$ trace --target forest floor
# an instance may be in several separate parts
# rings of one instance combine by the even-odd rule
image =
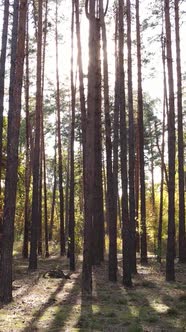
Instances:
[[[77,262],[77,271],[71,274],[71,279],[54,279],[52,278],[46,279],[42,277],[45,272],[58,266],[65,272],[68,272],[68,263],[66,259],[55,256],[53,256],[48,259],[39,259],[38,271],[33,273],[28,272],[28,262],[17,256],[14,261],[14,272],[13,293],[14,301],[7,305],[0,305],[0,332],[18,332],[41,331],[52,332],[67,331],[71,332],[76,331],[99,331],[112,332],[165,331],[186,331],[186,267],[176,263],[176,282],[172,283],[165,282],[165,266],[157,264],[154,259],[149,259],[149,266],[144,266],[138,265],[138,273],[134,278],[134,285],[131,289],[127,289],[122,286],[121,269],[121,265],[118,270],[119,277],[117,283],[108,282],[108,264],[106,261],[102,266],[93,268],[93,298],[81,299],[81,262]]]

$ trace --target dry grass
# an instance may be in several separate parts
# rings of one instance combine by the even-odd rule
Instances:
[[[107,279],[107,262],[99,267],[95,267],[93,273],[93,294],[92,298],[81,299],[81,264],[79,261],[77,271],[71,275],[71,280],[43,279],[43,272],[58,266],[67,272],[68,268],[68,264],[67,260],[54,256],[46,260],[40,259],[38,272],[32,273],[28,273],[27,268],[27,261],[17,258],[15,259],[14,288],[13,294],[15,300],[10,304],[5,306],[1,306],[0,315],[0,332],[35,331],[46,331],[50,332],[69,331],[111,331],[115,332],[126,331],[132,331],[136,332],[141,331],[186,331],[186,285],[185,281],[186,271],[186,266],[176,265],[177,281],[174,283],[166,283],[164,279],[164,266],[160,266],[153,260],[146,266],[138,266],[138,273],[134,278],[134,285],[132,289],[125,289],[122,285],[121,270],[121,266],[118,268],[118,283],[110,283]]]

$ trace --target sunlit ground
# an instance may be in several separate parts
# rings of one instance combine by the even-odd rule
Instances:
[[[121,265],[118,270],[118,282],[114,284],[107,281],[107,261],[102,266],[94,268],[93,277],[93,294],[92,298],[81,299],[81,262],[77,262],[77,272],[72,273],[70,280],[47,279],[43,278],[43,273],[48,270],[57,266],[62,266],[64,271],[68,271],[68,266],[67,261],[56,256],[52,256],[49,260],[40,260],[39,264],[39,268],[37,272],[28,274],[27,269],[27,262],[19,258],[15,260],[14,289],[14,302],[8,305],[1,307],[0,314],[0,332],[11,331],[15,332],[20,331],[24,332],[29,331],[111,331],[182,331],[186,330],[186,277],[186,267],[176,264],[177,280],[175,283],[166,283],[164,280],[164,265],[160,267],[153,259],[150,259],[149,266],[138,266],[138,273],[134,278],[134,285],[132,289],[125,289],[122,285],[121,280]]]

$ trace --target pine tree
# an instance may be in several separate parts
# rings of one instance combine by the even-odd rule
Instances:
[[[13,35],[12,40],[12,47],[16,45],[15,37],[17,40],[15,74],[13,82],[11,82],[13,95],[9,102],[8,123],[7,150],[6,178],[5,183],[5,197],[3,217],[3,232],[2,255],[2,266],[1,289],[1,297],[3,302],[8,304],[12,299],[12,268],[14,232],[14,224],[16,200],[17,182],[18,160],[19,131],[20,127],[21,105],[21,98],[23,75],[24,56],[25,48],[25,34],[26,28],[27,6],[27,0],[20,0],[19,14],[18,35]],[[16,19],[17,21],[18,9],[17,3],[15,0],[14,7],[14,24]]]
[[[172,44],[171,33],[170,10],[170,0],[165,0],[164,4],[165,16],[166,43],[167,55],[168,82],[169,90],[169,99],[168,122],[168,159],[169,157],[168,166],[169,171],[168,192],[168,238],[167,243],[166,266],[166,281],[174,281],[175,279],[174,261],[175,255],[175,115],[174,92],[173,65],[172,60]]]
[[[31,232],[31,242],[30,246],[29,269],[32,270],[37,270],[37,254],[39,234],[38,233],[38,227],[40,223],[40,212],[41,210],[39,204],[40,196],[41,198],[40,191],[41,186],[40,183],[40,175],[41,177],[40,170],[41,160],[40,156],[41,128],[41,120],[42,98],[42,34],[43,30],[42,21],[42,0],[39,0],[38,5],[38,16],[37,39],[37,71],[36,94],[36,99],[35,122],[35,136],[34,149],[33,172],[33,181],[32,204],[32,209]]]

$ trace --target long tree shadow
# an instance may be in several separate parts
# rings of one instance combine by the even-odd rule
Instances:
[[[108,281],[108,268],[106,262],[101,266],[93,268],[93,292],[92,297],[82,297],[81,306],[81,313],[79,319],[77,323],[74,327],[78,329],[78,331],[111,331],[115,332],[120,331],[133,331],[137,332],[143,330],[139,323],[139,321],[133,314],[130,307],[127,302],[126,293],[125,289],[121,286],[121,280],[117,283],[112,283]]]
[[[122,285],[122,277],[120,273],[118,273],[118,283],[109,283],[107,277],[107,267],[105,263],[103,266],[94,268],[94,282],[95,296],[93,296],[92,305],[91,323],[83,327],[87,327],[91,330],[112,331],[141,331],[148,330],[153,331],[160,328],[160,330],[164,329],[167,331],[180,331],[176,323],[164,318],[157,310],[156,305],[153,300],[157,295],[160,290],[159,285],[151,280],[146,279],[147,274],[138,275],[134,277],[134,287],[130,288],[124,288]],[[150,274],[150,267],[149,272]]]
[[[61,292],[64,286],[65,282],[65,280],[62,280],[56,289],[50,296],[46,303],[43,304],[38,311],[37,310],[33,316],[33,317],[29,323],[29,324],[23,331],[23,332],[27,332],[34,331],[34,329],[37,329],[37,324],[38,320],[42,317],[46,310],[55,303],[55,298],[59,292]]]
[[[93,297],[93,315],[92,313],[93,320],[93,324],[92,328],[96,330],[105,331],[143,331],[142,327],[140,324],[138,317],[135,316],[132,309],[128,304],[127,296],[126,295],[127,293],[125,289],[121,284],[121,277],[119,274],[117,283],[113,283],[108,281],[108,267],[105,262],[102,266],[94,268],[94,279],[95,297]]]
[[[41,276],[47,271],[51,269],[53,269],[62,264],[61,258],[59,257],[51,257],[47,259],[38,258],[40,259],[38,261],[39,265],[38,270],[34,272],[29,272],[28,269],[28,259],[23,259],[19,254],[18,256],[14,258],[13,273],[14,277],[13,286],[14,296],[17,301],[20,297],[22,299],[25,295],[27,296],[31,291],[33,286],[38,284],[39,281]],[[64,268],[64,263],[63,265],[63,270]]]
[[[94,319],[93,314],[92,305],[93,307],[93,299],[92,295],[83,295],[81,292],[81,306],[79,318],[74,327],[78,329],[78,331],[86,331],[93,330],[92,327],[92,323]]]
[[[48,300],[35,314],[29,325],[23,332],[33,331],[36,328],[50,332],[53,331],[58,332],[67,330],[71,331],[74,329],[80,331],[103,331],[107,332],[112,331],[135,331],[135,332],[147,330],[148,331],[162,330],[167,331],[181,331],[178,323],[177,325],[174,311],[166,313],[162,311],[166,301],[170,301],[173,299],[164,297],[164,289],[158,284],[158,280],[153,281],[153,273],[151,274],[149,266],[149,275],[146,270],[141,269],[139,274],[134,277],[134,287],[127,289],[122,286],[122,278],[120,272],[117,283],[108,282],[108,268],[106,262],[102,266],[93,268],[93,292],[92,297],[81,297],[81,275],[77,273],[74,274],[72,280],[67,283],[62,282]],[[52,309],[49,316],[46,315],[42,323],[43,316],[48,308]],[[63,289],[63,295],[59,294]],[[182,306],[185,299],[183,296]]]
[[[131,304],[136,306],[139,310],[138,311],[138,317],[143,327],[147,327],[153,331],[157,326],[160,330],[171,331],[181,331],[182,329],[176,320],[176,314],[175,310],[170,310],[169,306],[171,301],[174,299],[169,297],[169,302],[166,303],[163,294],[167,292],[165,290],[168,284],[164,283],[160,283],[160,276],[154,276],[155,280],[153,282],[153,271],[148,274],[142,272],[134,278],[134,285],[133,289],[127,291],[128,296],[128,300]],[[172,317],[170,316],[172,312]]]
[[[50,324],[46,331],[50,332],[53,331],[58,332],[63,330],[68,324],[72,325],[72,322],[75,317],[79,314],[80,303],[81,297],[80,299],[81,289],[81,273],[76,272],[72,280],[73,284],[73,286],[67,289],[66,296],[63,296],[63,297],[61,301],[57,303],[57,309],[54,315],[54,318]],[[72,311],[75,310],[75,312]],[[75,325],[75,320],[74,323]]]

